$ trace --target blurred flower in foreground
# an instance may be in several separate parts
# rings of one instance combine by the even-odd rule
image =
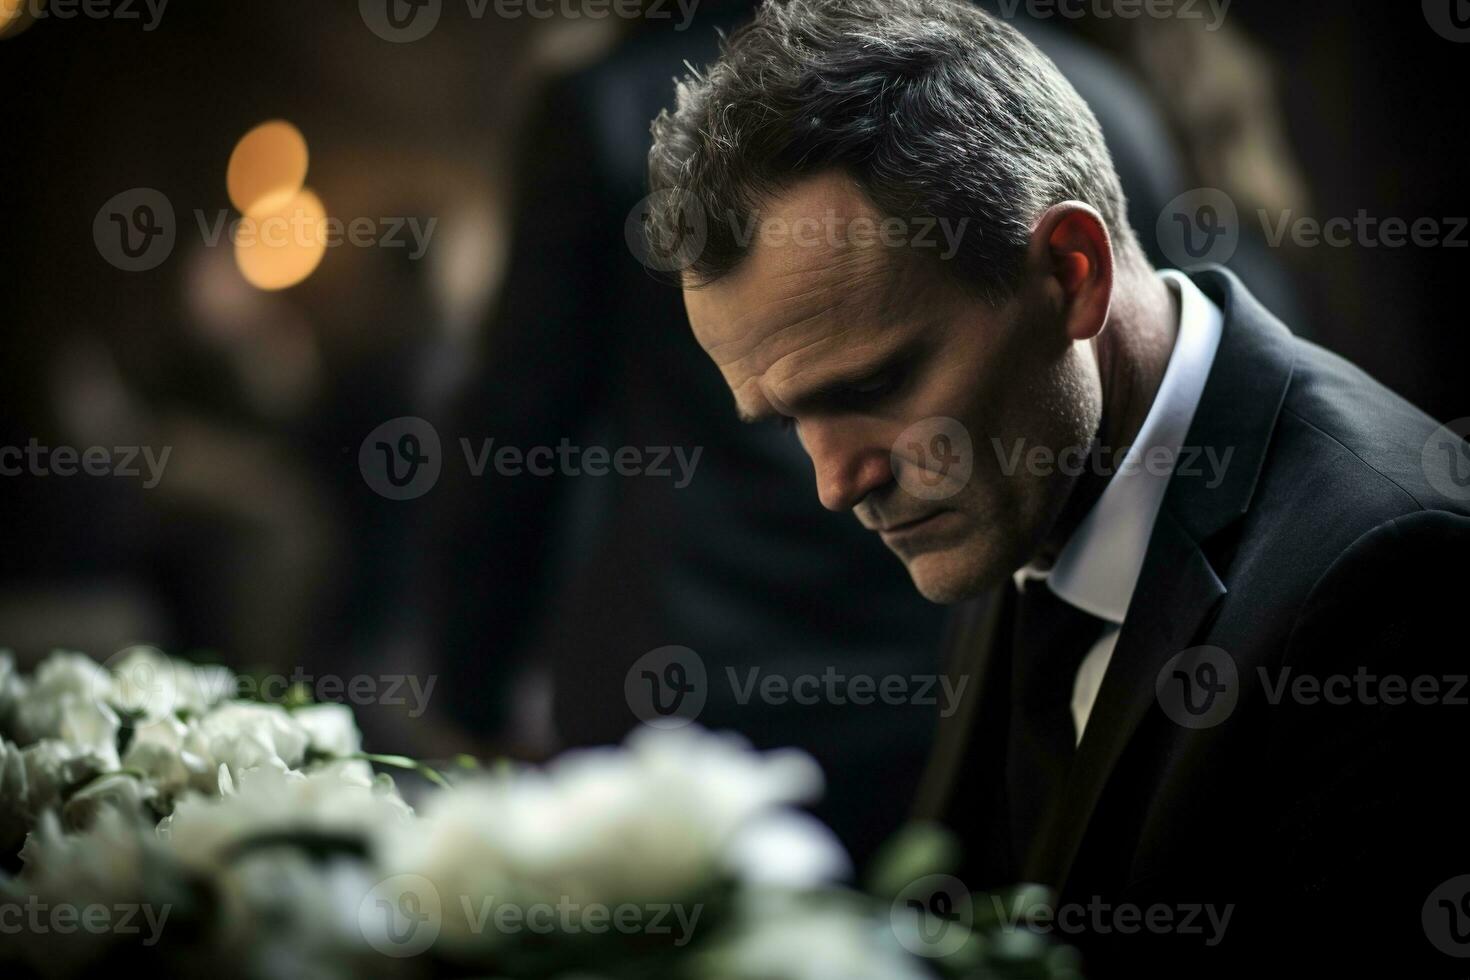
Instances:
[[[573,751],[541,768],[460,766],[453,783],[423,763],[397,756],[364,755],[350,708],[337,704],[259,703],[231,698],[233,674],[196,670],[153,651],[134,651],[103,668],[73,653],[53,656],[28,679],[0,656],[0,846],[22,866],[16,877],[0,876],[0,901],[30,909],[28,923],[0,955],[37,974],[82,977],[121,960],[166,974],[206,967],[217,979],[286,975],[318,978],[488,976],[526,978],[653,977],[674,980],[920,980],[942,970],[974,980],[1015,975],[1057,980],[1044,944],[991,943],[1012,966],[1038,968],[1024,973],[989,971],[981,937],[967,933],[963,959],[911,956],[887,914],[887,902],[849,887],[850,861],[830,831],[799,808],[819,797],[823,779],[814,761],[798,751],[757,752],[742,737],[688,728],[635,731],[623,746]],[[416,815],[387,774],[374,774],[371,762],[417,769],[437,783]],[[943,850],[919,840],[898,848],[885,889],[926,871]],[[87,909],[99,924],[56,943],[49,909]],[[119,909],[131,910],[126,929],[107,918]]]

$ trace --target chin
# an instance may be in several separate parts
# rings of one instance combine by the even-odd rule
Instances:
[[[960,547],[925,552],[907,559],[905,563],[915,587],[925,599],[938,604],[952,604],[975,597],[999,581],[999,576],[989,573],[988,563],[973,553],[966,554]]]

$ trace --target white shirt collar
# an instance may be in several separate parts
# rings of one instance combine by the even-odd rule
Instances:
[[[1014,573],[1018,589],[1029,579],[1044,579],[1055,594],[1072,605],[1109,622],[1121,625],[1126,616],[1162,501],[1211,368],[1223,330],[1223,313],[1184,273],[1165,269],[1158,273],[1180,299],[1180,322],[1175,344],[1157,395],[1135,440],[1095,504],[1066,543],[1050,571],[1039,571],[1028,565]],[[1166,466],[1148,464],[1151,451],[1168,461]],[[1115,457],[1105,452],[1102,462],[1111,465]]]

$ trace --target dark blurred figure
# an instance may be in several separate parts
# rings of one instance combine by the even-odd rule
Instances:
[[[1301,255],[1289,247],[1272,246],[1259,223],[1248,218],[1258,210],[1308,209],[1311,196],[1288,137],[1277,62],[1268,48],[1224,18],[1216,22],[1201,15],[1141,16],[1124,0],[1098,0],[1090,16],[1065,16],[1057,11],[1043,20],[1014,19],[1010,22],[1060,65],[1097,112],[1121,172],[1140,164],[1128,157],[1167,143],[1179,153],[1142,164],[1161,178],[1171,174],[1177,180],[1167,188],[1158,183],[1153,201],[1142,200],[1128,187],[1129,218],[1157,267],[1192,267],[1213,262],[1228,265],[1265,304],[1309,340],[1318,336],[1316,310],[1309,313],[1301,295]],[[1238,241],[1229,253],[1200,257],[1167,253],[1158,240],[1161,222],[1191,208],[1176,197],[1197,189],[1216,189],[1228,195],[1238,208]],[[1146,120],[1128,119],[1127,102],[1110,97],[1116,65],[1126,67],[1126,86],[1149,102],[1152,110]],[[988,0],[980,5],[1001,16],[1009,4]],[[1103,62],[1103,74],[1087,71],[1090,62]],[[1159,128],[1156,133],[1133,134],[1142,125]]]
[[[444,631],[436,644],[448,694],[462,723],[521,752],[614,741],[638,721],[623,695],[625,679],[639,657],[668,644],[692,648],[707,671],[708,700],[697,720],[706,727],[738,730],[762,746],[799,745],[816,755],[829,776],[822,812],[860,860],[904,819],[931,741],[936,704],[766,703],[745,689],[752,677],[934,675],[944,609],[919,598],[900,562],[848,515],[825,512],[811,494],[812,465],[792,434],[737,422],[726,387],[689,332],[680,294],[639,263],[625,240],[625,224],[644,195],[649,121],[673,100],[673,79],[717,57],[718,31],[733,28],[754,4],[704,2],[688,31],[650,19],[600,64],[550,83],[525,137],[505,288],[477,372],[443,434],[447,456],[494,436],[494,447],[577,446],[703,448],[689,486],[651,477],[467,476],[465,466],[447,466],[436,501],[447,503],[435,547],[449,557],[427,613]],[[1027,26],[1096,106],[1135,210],[1152,216],[1186,186],[1164,127],[1138,88],[1106,57],[1050,28]],[[550,689],[552,741],[536,744],[535,708]]]
[[[28,665],[58,646],[106,658],[126,645],[149,642],[181,655],[223,660],[235,668],[337,680],[408,675],[427,687],[419,651],[398,630],[419,541],[414,508],[375,494],[358,467],[357,447],[385,419],[420,411],[432,382],[426,363],[459,333],[458,319],[479,323],[499,270],[501,137],[524,98],[539,21],[472,19],[464,4],[447,12],[443,28],[414,45],[390,45],[367,29],[356,5],[171,5],[156,32],[121,17],[56,16],[0,40],[0,70],[35,78],[88,52],[76,71],[52,73],[44,93],[0,104],[0,165],[12,189],[0,251],[8,279],[0,323],[0,361],[5,367],[0,447],[141,447],[168,460],[155,482],[136,455],[133,477],[0,472],[0,511],[8,517],[0,573],[0,644]],[[310,146],[309,182],[335,218],[436,220],[433,242],[416,260],[410,248],[335,246],[306,281],[282,291],[257,290],[239,273],[225,222],[234,215],[225,172],[234,146],[252,127],[274,117],[298,124]],[[100,207],[128,188],[150,188],[170,200],[177,234],[173,248],[155,268],[127,272],[106,260],[92,231]],[[425,755],[457,751],[453,733],[439,735],[433,698],[422,717],[375,694],[351,698],[370,748]]]

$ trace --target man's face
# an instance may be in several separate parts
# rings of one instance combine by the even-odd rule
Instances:
[[[743,419],[788,419],[813,462],[819,499],[829,510],[850,510],[905,563],[920,593],[934,602],[955,602],[994,585],[1030,559],[1052,527],[1074,482],[1054,467],[1027,472],[1026,457],[1034,447],[1088,446],[1101,412],[1100,381],[1090,344],[1069,341],[1060,315],[1030,270],[1022,290],[999,309],[965,294],[934,266],[935,256],[911,256],[863,230],[883,220],[854,182],[843,174],[807,178],[768,203],[759,216],[763,226],[792,232],[757,236],[749,254],[733,272],[709,285],[684,289],[686,305],[697,340],[721,370]]]

